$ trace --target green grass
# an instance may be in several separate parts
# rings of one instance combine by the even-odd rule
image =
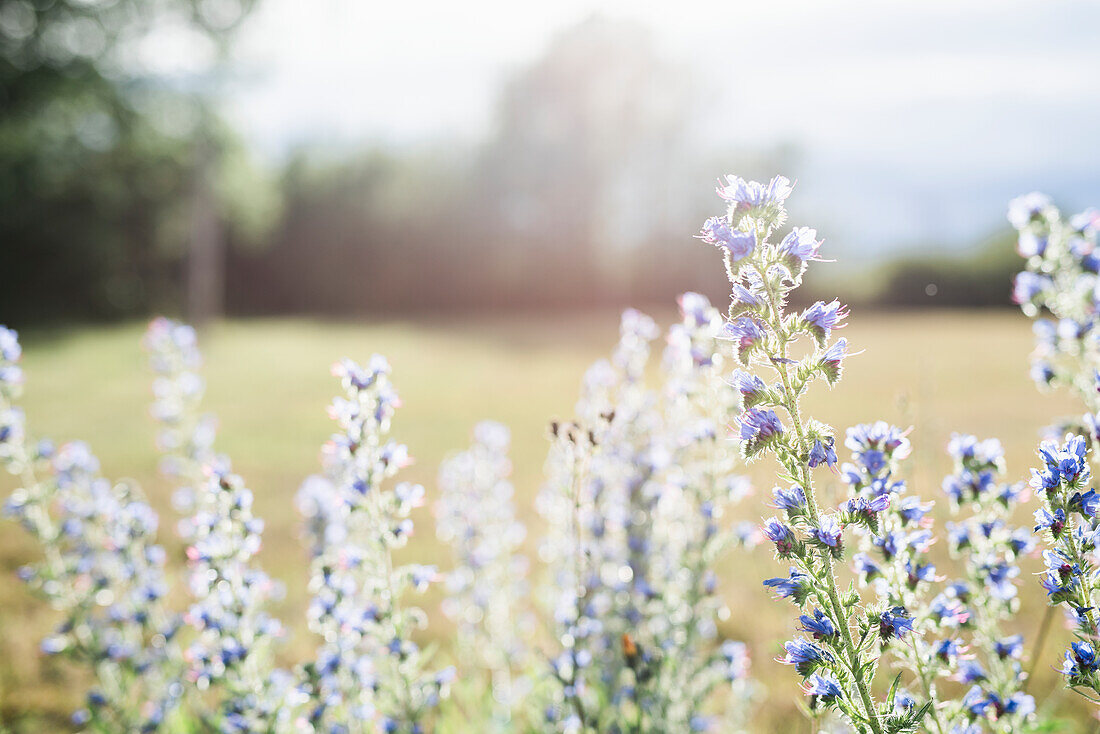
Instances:
[[[373,351],[388,355],[404,403],[394,423],[394,436],[408,444],[417,461],[402,476],[426,484],[430,497],[439,460],[466,445],[472,424],[485,417],[503,421],[513,428],[515,480],[533,551],[541,532],[533,507],[546,450],[545,429],[550,417],[570,415],[584,367],[609,351],[616,337],[617,314],[605,312],[581,316],[340,324],[299,321],[245,321],[220,324],[203,334],[208,408],[220,415],[219,449],[229,455],[256,495],[256,512],[267,520],[262,564],[288,587],[281,614],[296,631],[284,652],[288,661],[305,657],[313,644],[303,626],[307,561],[299,543],[293,495],[302,478],[317,469],[319,448],[332,429],[324,409],[337,387],[328,367],[342,355],[365,360]],[[952,430],[1000,437],[1007,446],[1010,475],[1023,479],[1033,459],[1037,431],[1054,417],[1076,410],[1068,396],[1040,396],[1026,377],[1031,333],[1025,318],[1009,312],[936,312],[915,314],[857,314],[845,336],[864,353],[849,360],[845,378],[835,390],[818,389],[809,401],[812,415],[840,428],[878,418],[915,427],[911,490],[938,500],[940,480],[949,467],[942,450]],[[144,325],[33,332],[24,335],[28,382],[24,404],[33,434],[90,441],[108,476],[138,479],[162,515],[162,532],[173,558],[180,559],[167,485],[157,474],[148,409],[149,379],[139,342]],[[0,717],[16,731],[57,731],[77,704],[84,681],[64,663],[41,657],[36,646],[55,618],[14,579],[14,569],[34,557],[35,548],[9,523],[0,534]],[[755,672],[770,689],[758,718],[760,731],[793,730],[798,697],[794,673],[770,660],[792,628],[792,608],[769,600],[758,580],[780,568],[765,548],[748,557],[728,558],[721,575],[732,614],[722,632],[751,643]],[[1085,710],[1065,692],[1052,671],[1062,637],[1053,640],[1031,690],[1041,702],[1054,690],[1050,703],[1081,722]],[[1025,603],[1020,630],[1033,636],[1043,604],[1032,561],[1020,580]],[[418,514],[419,530],[408,552],[412,558],[446,564],[434,542],[430,513]],[[739,509],[750,520],[763,516],[773,465],[769,459],[749,468],[760,492]],[[439,620],[436,596],[427,602],[434,623]],[[0,487],[6,493],[12,482],[3,477]]]

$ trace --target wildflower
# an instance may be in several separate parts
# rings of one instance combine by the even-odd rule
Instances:
[[[733,384],[741,395],[743,408],[750,408],[757,404],[764,398],[766,387],[761,379],[755,376],[740,370],[735,370],[733,374]]]
[[[731,229],[726,217],[710,217],[704,224],[699,237],[705,242],[724,249],[732,262],[736,263],[751,254],[756,245],[756,236],[752,233]]]
[[[787,557],[794,551],[797,545],[797,541],[793,533],[789,527],[775,518],[771,518],[765,522],[764,529],[764,535],[776,544],[776,550],[780,557]]]
[[[763,582],[765,586],[774,589],[779,598],[790,598],[800,607],[813,589],[809,576],[791,567],[788,578],[781,577],[768,579]]]
[[[825,438],[824,442],[820,439],[815,439],[812,447],[809,453],[808,464],[812,468],[825,464],[831,467],[837,463],[837,456],[834,449],[834,438],[830,436]]]
[[[829,660],[831,656],[821,648],[807,639],[799,637],[785,643],[786,656],[778,662],[794,666],[800,675],[807,677],[820,667],[825,661]]]
[[[1013,199],[1010,203],[1008,210],[1008,221],[1017,229],[1023,229],[1050,210],[1052,203],[1049,197],[1038,192],[1033,192]]]
[[[789,180],[782,176],[776,176],[767,184],[762,184],[755,181],[748,181],[733,175],[726,175],[726,184],[718,187],[717,192],[719,196],[731,203],[731,210],[737,213],[742,213],[756,209],[763,209],[770,206],[782,206],[792,191],[792,187]]]
[[[748,316],[742,316],[725,324],[724,337],[736,343],[738,357],[744,365],[749,353],[758,346],[765,336],[762,326],[758,321]]]
[[[1048,508],[1039,508],[1034,514],[1036,524],[1034,528],[1035,533],[1044,530],[1050,530],[1052,536],[1056,539],[1062,534],[1066,521],[1065,511],[1061,509],[1057,509],[1052,513]]]
[[[819,609],[813,609],[813,616],[801,615],[798,620],[803,624],[799,629],[810,634],[814,639],[819,641],[836,637],[839,633],[830,619]]]
[[[847,355],[847,351],[848,347],[847,340],[842,338],[837,341],[822,354],[820,362],[820,368],[822,372],[829,384],[834,384],[839,380],[842,366],[842,361]]]
[[[808,680],[803,689],[807,695],[821,699],[827,702],[832,701],[839,697],[843,696],[843,691],[835,679],[827,675],[823,676],[815,672]]]
[[[803,311],[800,317],[806,328],[812,333],[819,344],[824,345],[833,330],[842,326],[842,322],[848,312],[846,307],[841,305],[838,299],[826,304],[820,300]]]
[[[900,639],[913,629],[913,620],[902,606],[895,606],[880,613],[878,617],[879,632],[882,639],[887,640],[892,637]]]
[[[796,485],[792,485],[789,489],[784,489],[777,487],[773,488],[773,493],[776,508],[787,510],[789,514],[793,513],[798,514],[806,507],[807,502],[805,494],[802,488]]]
[[[784,432],[784,427],[775,412],[769,409],[750,408],[744,411],[737,420],[740,426],[740,437],[747,456],[751,456]]]

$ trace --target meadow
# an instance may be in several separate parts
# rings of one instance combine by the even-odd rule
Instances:
[[[314,644],[303,626],[308,560],[299,540],[300,520],[292,499],[303,477],[318,470],[318,450],[333,428],[324,408],[340,388],[328,369],[342,355],[364,360],[377,351],[388,357],[403,404],[394,421],[393,436],[408,445],[416,463],[401,476],[425,484],[430,505],[416,512],[417,532],[406,553],[418,561],[448,566],[436,541],[429,510],[440,459],[467,446],[472,424],[488,417],[512,427],[514,478],[535,575],[541,527],[533,506],[546,454],[548,421],[571,416],[584,368],[609,352],[617,337],[617,312],[583,314],[333,323],[292,320],[229,321],[202,332],[208,409],[219,415],[219,450],[227,453],[256,495],[256,513],[266,521],[261,564],[287,587],[279,613],[294,632],[283,650],[287,661],[303,658]],[[844,334],[859,354],[846,361],[846,379],[831,391],[818,390],[807,400],[812,414],[838,428],[878,419],[914,428],[911,491],[946,506],[939,484],[951,466],[943,450],[953,430],[1003,440],[1010,478],[1023,479],[1034,464],[1038,431],[1056,417],[1079,410],[1070,396],[1039,394],[1028,376],[1028,354],[1034,344],[1028,320],[1015,311],[931,311],[895,313],[854,313]],[[34,330],[23,333],[27,384],[23,400],[34,435],[87,440],[101,459],[105,476],[137,479],[161,514],[161,533],[177,571],[183,566],[167,482],[158,475],[149,408],[151,379],[140,344],[144,323],[116,327]],[[17,527],[9,522],[0,533],[0,716],[10,731],[63,731],[83,687],[64,661],[44,658],[37,645],[55,620],[15,577],[15,570],[36,552]],[[784,571],[767,545],[726,557],[720,584],[732,612],[721,633],[748,642],[753,654],[753,674],[770,689],[755,718],[757,731],[793,731],[808,726],[796,713],[800,698],[792,671],[771,661],[793,624],[772,602],[759,579]],[[1028,559],[1021,584],[1025,606],[1018,620],[1030,643],[1043,611],[1037,559]],[[746,469],[758,492],[738,507],[739,518],[757,521],[766,515],[774,461],[766,457]],[[1063,684],[1054,669],[1067,635],[1059,628],[1038,665],[1030,690],[1040,704]],[[1058,695],[1063,715],[1084,725],[1085,711],[1070,694]],[[675,318],[672,310],[653,314],[663,326]],[[431,596],[426,605],[436,623],[439,598]],[[5,495],[13,483],[3,476],[0,489]]]

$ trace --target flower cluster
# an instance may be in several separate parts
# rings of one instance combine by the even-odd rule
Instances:
[[[452,668],[433,674],[425,671],[425,658],[412,635],[428,622],[422,610],[401,603],[408,590],[423,592],[438,576],[434,567],[415,565],[396,566],[391,552],[405,544],[413,531],[410,511],[424,503],[424,487],[403,483],[387,489],[383,483],[409,462],[407,448],[387,438],[390,422],[399,400],[389,378],[390,368],[385,358],[375,355],[365,368],[347,359],[332,368],[346,394],[333,400],[329,413],[340,428],[322,449],[324,476],[311,478],[303,486],[298,506],[306,511],[313,558],[309,626],[321,639],[315,662],[305,666],[303,688],[309,699],[308,720],[315,730],[335,733],[377,731],[411,734],[423,732],[453,676]]]
[[[43,548],[43,560],[20,569],[19,576],[64,617],[59,627],[40,645],[46,654],[63,655],[90,667],[96,683],[86,696],[86,707],[75,713],[73,722],[100,730],[153,731],[160,727],[177,705],[183,691],[178,681],[179,663],[173,644],[179,622],[166,608],[165,552],[155,542],[158,519],[135,485],[125,482],[114,483],[100,475],[98,461],[83,442],[67,443],[55,449],[49,441],[31,442],[25,430],[22,413],[14,404],[23,380],[17,363],[21,353],[16,333],[0,326],[0,463],[21,481],[3,508],[5,515],[19,522]]]
[[[181,532],[188,544],[189,588],[195,600],[183,618],[195,633],[184,653],[188,668],[186,675],[199,691],[215,690],[219,704],[212,725],[225,732],[286,730],[292,716],[286,700],[292,689],[291,674],[273,667],[274,644],[283,634],[282,625],[265,610],[280,588],[258,567],[255,556],[260,550],[263,521],[253,515],[253,495],[240,476],[232,472],[228,459],[213,454],[213,419],[198,414],[203,392],[203,379],[194,371],[201,362],[193,329],[166,319],[157,319],[150,325],[145,340],[155,374],[153,415],[161,425],[159,448],[164,452],[163,471],[179,483],[177,495],[192,514],[180,523]]]
[[[554,601],[555,635],[564,645],[553,661],[558,690],[548,708],[548,717],[565,731],[671,731],[735,726],[751,691],[746,676],[745,647],[734,644],[716,645],[717,620],[727,614],[717,596],[713,560],[738,538],[738,529],[722,522],[729,504],[747,492],[747,485],[731,473],[737,462],[736,450],[721,440],[721,427],[729,421],[731,404],[723,380],[723,358],[717,348],[721,317],[701,295],[687,294],[681,299],[684,321],[671,329],[661,371],[661,390],[650,389],[645,380],[650,341],[659,334],[652,320],[632,310],[623,315],[620,341],[610,361],[597,362],[586,375],[577,423],[557,426],[548,464],[550,477],[538,504],[551,529],[541,554],[550,564],[558,594]],[[711,708],[713,692],[725,688],[728,705],[718,712]]]
[[[513,725],[513,711],[518,709],[529,688],[520,673],[527,673],[529,651],[524,640],[532,634],[533,621],[520,607],[527,594],[527,560],[519,552],[527,531],[515,518],[514,489],[509,479],[511,464],[508,455],[511,434],[505,426],[487,420],[475,426],[473,446],[445,461],[439,469],[440,495],[435,507],[438,538],[451,547],[456,567],[447,575],[448,594],[443,611],[456,623],[458,655],[469,671],[488,671],[491,683],[487,707],[493,729],[509,732]],[[484,689],[475,693],[475,703],[485,703]]]
[[[961,702],[949,713],[959,727],[983,720],[995,731],[1012,732],[1027,726],[1035,710],[1034,699],[1026,693],[1027,676],[1022,667],[1024,638],[1005,629],[1018,611],[1018,558],[1031,552],[1036,544],[1028,529],[1011,526],[1013,512],[1027,497],[1026,487],[1004,483],[1004,454],[1000,442],[994,439],[979,440],[973,436],[955,434],[947,445],[954,464],[953,473],[944,479],[943,485],[956,520],[947,526],[950,552],[966,575],[950,583],[942,599],[966,605],[965,638],[953,641],[952,652],[962,660],[957,664],[956,678],[971,685]],[[959,654],[968,649],[965,659]]]
[[[1097,329],[1100,306],[1100,254],[1096,251],[1100,212],[1089,209],[1066,220],[1046,195],[1032,193],[1016,198],[1009,204],[1008,219],[1019,232],[1018,253],[1026,259],[1026,269],[1016,276],[1013,297],[1026,314],[1033,318],[1036,347],[1032,357],[1032,377],[1042,387],[1068,387],[1080,395],[1089,411],[1083,421],[1065,421],[1056,434],[1071,430],[1100,436],[1096,416],[1100,408],[1098,373],[1100,366],[1100,335]]]
[[[1040,467],[1032,469],[1031,488],[1041,497],[1042,507],[1035,512],[1036,531],[1049,547],[1042,553],[1046,571],[1039,578],[1051,604],[1064,604],[1071,614],[1079,640],[1066,651],[1062,670],[1070,687],[1100,694],[1100,663],[1094,658],[1097,641],[1096,594],[1098,579],[1095,557],[1100,522],[1096,516],[1100,507],[1100,495],[1089,487],[1091,476],[1088,460],[1089,450],[1087,440],[1079,435],[1068,434],[1063,442],[1045,440],[1039,447]]]
[[[838,302],[816,303],[799,313],[787,313],[787,295],[801,283],[808,262],[819,259],[820,244],[813,229],[795,227],[775,243],[771,240],[786,218],[784,203],[792,188],[782,176],[765,185],[732,177],[718,193],[730,203],[725,216],[707,220],[702,237],[722,250],[734,297],[724,332],[742,366],[758,370],[735,374],[734,385],[740,399],[739,436],[745,457],[751,459],[766,451],[777,457],[789,488],[776,487],[775,502],[784,515],[765,522],[764,532],[775,545],[777,557],[790,564],[789,575],[764,582],[779,596],[789,598],[804,611],[799,619],[804,635],[787,642],[782,662],[792,665],[803,679],[812,707],[840,711],[852,729],[877,733],[915,730],[932,702],[895,713],[892,700],[877,703],[871,690],[882,650],[907,643],[915,622],[904,604],[880,604],[864,608],[855,589],[842,593],[836,577],[836,564],[845,554],[844,530],[854,524],[882,540],[879,515],[892,503],[891,479],[877,476],[891,451],[903,456],[904,437],[883,425],[855,429],[849,440],[858,461],[874,472],[854,479],[853,486],[866,486],[867,493],[852,492],[841,506],[826,513],[819,501],[812,470],[836,465],[835,437],[831,427],[803,417],[799,400],[816,378],[835,385],[849,348],[846,339],[831,340],[834,331],[842,326],[846,310]],[[804,337],[808,348],[799,348]]]

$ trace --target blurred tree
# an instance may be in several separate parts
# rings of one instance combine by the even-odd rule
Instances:
[[[202,130],[210,105],[209,98],[172,84],[163,69],[186,64],[193,72],[216,61],[228,39],[253,6],[254,0],[4,0],[0,5],[0,242],[0,271],[6,278],[0,293],[0,320],[15,322],[59,318],[105,318],[144,313],[152,306],[163,307],[179,297],[173,290],[188,232],[188,207],[194,180],[195,147],[201,133],[218,135],[221,149],[232,145],[223,128]],[[171,47],[187,49],[172,56]]]

